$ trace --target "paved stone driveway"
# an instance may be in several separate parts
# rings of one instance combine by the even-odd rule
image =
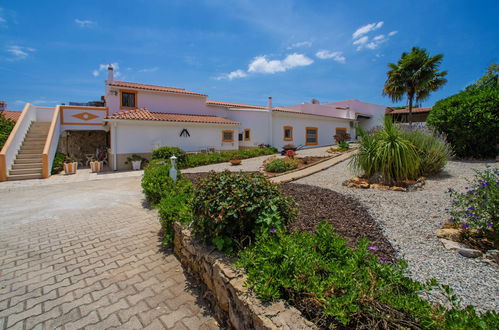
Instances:
[[[158,237],[159,226],[156,213],[143,208],[139,177],[38,186],[21,185],[13,189],[0,189],[0,329],[51,329],[55,328],[74,329],[82,328],[97,329],[115,328],[126,329],[217,329],[218,325],[199,299],[197,290],[185,276],[177,259],[169,252],[161,252]]]

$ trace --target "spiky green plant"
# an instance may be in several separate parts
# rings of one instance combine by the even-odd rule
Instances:
[[[368,134],[360,130],[360,150],[352,159],[350,163],[354,170],[359,173],[362,173],[369,178],[379,174],[382,183],[391,184],[406,179],[416,179],[419,173],[420,160],[415,147],[409,140],[404,137],[404,133],[394,124],[392,119],[385,115],[383,128],[379,131],[371,134]]]

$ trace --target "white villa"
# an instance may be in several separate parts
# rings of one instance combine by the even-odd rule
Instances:
[[[61,105],[51,108],[26,104],[9,138],[0,153],[0,181],[20,179],[49,177],[55,153],[59,151],[73,156],[84,162],[86,156],[95,154],[96,148],[107,148],[109,166],[114,170],[128,169],[130,165],[125,164],[126,159],[133,154],[150,157],[152,150],[160,146],[176,146],[191,152],[206,150],[231,150],[256,147],[263,144],[280,148],[287,143],[306,147],[331,145],[334,141],[333,136],[339,131],[347,131],[354,139],[356,123],[368,129],[379,124],[386,111],[385,106],[350,100],[321,104],[317,101],[282,107],[274,107],[270,96],[266,106],[260,106],[209,100],[206,95],[179,88],[166,87],[114,80],[113,69],[110,65],[105,86],[105,107]]]

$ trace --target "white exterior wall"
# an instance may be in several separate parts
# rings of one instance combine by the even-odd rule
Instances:
[[[137,90],[137,102],[136,106],[139,108],[146,108],[151,112],[176,113],[180,114],[211,115],[223,117],[226,115],[225,110],[217,107],[210,107],[206,105],[206,97],[184,95],[170,94],[165,93]],[[109,109],[109,114],[126,110],[120,108],[120,88],[115,87],[111,87],[110,92],[106,97],[106,104]],[[113,91],[117,91],[115,96]]]
[[[244,141],[244,135],[243,137],[243,141],[239,141],[239,146],[246,147],[256,147],[261,144],[269,144],[269,137],[269,115],[268,111],[264,110],[250,110],[239,109],[235,110],[228,110],[228,118],[235,121],[242,123],[238,128],[238,133],[244,133],[244,129],[250,129],[250,141]]]
[[[359,123],[366,131],[374,127],[382,125],[383,120],[386,110],[386,106],[374,104],[369,103],[356,100],[345,100],[341,101],[329,103],[325,106],[334,107],[347,108],[351,111],[358,114],[363,114],[370,117],[369,119],[364,119],[366,118],[359,119]]]
[[[113,149],[113,154],[148,153],[160,146],[170,146],[179,147],[186,151],[199,151],[200,149],[213,148],[217,150],[231,150],[238,149],[238,145],[237,136],[238,126],[232,125],[196,124],[160,122],[122,121],[117,123],[116,129],[111,122],[110,126],[113,131],[111,135],[113,140],[111,147]],[[222,130],[234,130],[234,143],[222,142]],[[190,133],[190,137],[180,137],[180,133],[185,128]]]
[[[336,133],[336,128],[347,128],[347,133],[351,134],[350,124],[350,120],[322,116],[304,115],[286,113],[274,111],[273,122],[274,127],[273,131],[274,147],[279,149],[288,144],[293,144],[296,146],[315,147],[331,145],[335,142],[333,137]],[[316,145],[306,146],[305,131],[307,127],[318,127],[318,144]],[[284,141],[283,126],[293,126],[293,141]]]

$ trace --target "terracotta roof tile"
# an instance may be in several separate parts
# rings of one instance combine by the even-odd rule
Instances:
[[[172,87],[144,84],[131,82],[119,81],[114,81],[108,86],[127,88],[147,90],[154,91],[170,93],[176,94],[180,94],[206,97],[207,95],[190,91],[184,89]]]
[[[106,117],[106,119],[135,120],[156,121],[181,122],[204,123],[220,124],[239,125],[238,122],[223,118],[215,116],[201,115],[181,114],[167,113],[151,112],[146,109],[139,109],[135,110],[130,110],[118,112],[113,114]]]
[[[0,111],[0,113],[4,115],[6,117],[4,118],[10,119],[14,121],[17,121],[19,118],[21,114],[21,112],[19,111],[13,111],[3,110],[5,111]]]
[[[230,102],[207,100],[206,103],[208,105],[222,106],[236,108],[256,109],[260,109],[264,110],[267,109],[267,106],[260,106],[256,105],[244,104]],[[296,113],[300,113],[300,112],[293,110],[288,109],[279,107],[275,107],[274,106],[273,111],[292,112]]]
[[[395,109],[388,107],[387,110],[388,113],[393,114],[398,114],[409,113],[409,111],[406,107],[406,109]],[[430,112],[432,109],[432,107],[425,107],[421,108],[413,108],[412,111],[413,113],[417,113]]]

